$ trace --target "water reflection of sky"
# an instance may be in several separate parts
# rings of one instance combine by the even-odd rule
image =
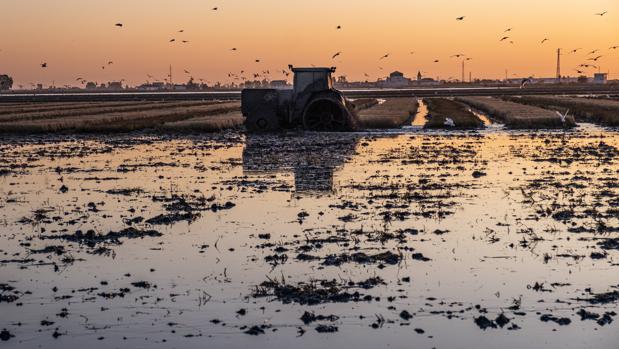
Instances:
[[[0,266],[0,281],[32,294],[23,294],[20,305],[1,303],[0,328],[8,328],[17,336],[8,344],[18,347],[114,346],[149,347],[319,347],[410,347],[529,347],[531,343],[554,348],[608,348],[619,342],[615,323],[601,328],[593,322],[581,322],[574,314],[581,304],[573,300],[589,287],[601,292],[618,283],[614,279],[616,252],[607,260],[553,258],[544,263],[544,255],[574,254],[587,256],[596,244],[566,232],[567,226],[548,217],[534,220],[536,207],[522,203],[522,186],[529,181],[563,171],[572,175],[585,173],[594,180],[616,173],[616,159],[605,165],[592,158],[571,164],[531,160],[556,154],[557,147],[573,148],[604,143],[618,148],[619,138],[614,132],[589,127],[570,134],[486,132],[314,135],[302,137],[192,138],[184,140],[148,139],[129,143],[124,139],[72,141],[60,144],[26,144],[1,153],[6,162],[31,164],[23,173],[0,177],[0,233],[2,260],[26,258],[28,248],[40,248],[52,243],[38,239],[41,235],[90,229],[103,232],[125,228],[124,219],[140,216],[148,218],[163,212],[162,204],[153,200],[153,195],[199,195],[237,204],[233,209],[215,212],[205,211],[195,222],[156,227],[164,237],[126,240],[109,256],[91,255],[77,245],[66,247],[77,260],[55,272],[50,264],[20,268],[20,264],[6,262]],[[295,260],[293,250],[287,262],[274,268],[263,260],[273,249],[255,247],[266,242],[256,235],[270,232],[272,244],[285,244],[339,230],[391,231],[414,228],[426,232],[409,238],[406,245],[432,259],[428,263],[412,260],[409,252],[400,265],[379,269],[374,265],[346,264],[336,268]],[[248,297],[254,286],[267,279],[282,276],[292,284],[312,278],[361,279],[379,275],[388,283],[369,292],[382,301],[301,306]],[[482,331],[472,322],[477,313],[466,310],[479,304],[493,317],[511,305],[513,299],[521,299],[526,315],[513,320],[523,329]],[[302,312],[309,309],[321,314],[338,314],[338,334],[317,334],[310,325],[304,337],[296,338]],[[96,292],[117,290],[142,279],[158,286],[154,290],[133,290],[123,298],[109,300],[96,296]],[[16,223],[39,208],[50,208],[51,223],[36,225]],[[278,330],[258,337],[244,335],[238,326],[268,323]],[[571,317],[572,325],[564,327],[539,321],[539,312]],[[532,229],[545,239],[528,248],[520,247],[524,229]],[[544,294],[526,288],[537,281],[569,284]],[[368,251],[397,250],[395,241],[362,245]],[[144,193],[127,196],[106,194],[107,189],[140,188]],[[315,254],[324,255],[349,251],[345,245],[329,244]],[[376,313],[394,321],[375,331],[369,327]],[[404,309],[415,313],[410,326],[400,326],[399,312]],[[384,211],[407,211],[411,216],[386,222]],[[57,256],[30,255],[46,263],[60,263]],[[345,201],[360,205],[359,210],[334,208]],[[408,191],[428,199],[404,200]],[[39,325],[44,318],[56,323],[48,328]],[[95,203],[99,212],[88,212],[88,203]],[[66,318],[56,316],[64,307],[69,310]],[[450,230],[444,235],[431,234],[435,229]],[[53,340],[54,329],[67,334]],[[241,308],[248,309],[245,317],[234,313]],[[444,312],[451,311],[458,316],[449,320]],[[69,190],[64,195],[58,191],[63,183]],[[414,333],[413,328],[424,328],[425,334]],[[616,310],[616,303],[599,309]],[[483,172],[485,176],[474,178],[473,171]],[[299,212],[309,215],[299,223]],[[408,275],[410,283],[398,281]],[[342,221],[350,213],[355,219]],[[227,326],[210,322],[219,319]],[[99,291],[83,291],[93,286]]]

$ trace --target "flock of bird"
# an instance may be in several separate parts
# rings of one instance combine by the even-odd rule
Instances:
[[[605,56],[597,54],[599,49],[590,51],[587,55],[587,62],[578,65],[574,70],[580,75],[586,72],[582,69],[587,69],[591,68],[598,69],[599,65],[593,64]],[[510,35],[513,31],[512,27],[503,30],[503,36],[499,38],[499,42],[507,42],[510,44],[515,44]],[[241,69],[240,74],[232,72],[228,73],[228,77],[234,80],[248,81],[248,77],[245,75],[245,71]],[[255,79],[268,77],[270,74],[270,70],[263,70],[260,72],[250,74]],[[462,53],[457,53],[450,56],[450,58],[460,58],[464,61],[469,61],[474,59]],[[187,44],[191,41],[183,39],[178,40],[173,36],[169,41],[169,43],[179,42],[183,44]],[[343,51],[338,51],[331,56],[332,61],[343,55]],[[378,58],[379,62],[390,58],[391,53],[386,53]],[[111,60],[100,67],[103,70],[115,63]],[[124,23],[118,22],[114,26],[120,29],[125,28]],[[596,16],[604,17],[608,12],[606,11],[595,13]],[[466,16],[459,16],[454,19],[460,22],[465,21]],[[569,51],[569,54],[575,54],[583,48],[576,48]],[[290,75],[290,71],[285,69],[280,72],[287,77]],[[539,42],[542,45],[549,41],[549,38],[545,37]],[[80,77],[75,80],[86,85],[86,80]],[[48,63],[44,62],[39,65],[43,69],[48,68]],[[619,45],[610,46],[608,50],[614,50],[619,49]],[[233,47],[229,50],[234,53],[239,51],[237,47]],[[184,69],[184,73],[188,75],[193,80],[189,70]],[[339,31],[343,29],[342,25],[338,25],[334,28]],[[176,33],[180,36],[185,32],[183,28]],[[521,86],[526,85],[529,79],[524,79]],[[254,63],[260,63],[262,59],[256,58]],[[213,7],[211,11],[218,11],[219,7]],[[433,59],[433,63],[439,63],[440,59]],[[147,74],[148,79],[154,79],[154,76]],[[415,51],[410,51],[411,55],[415,54]],[[364,73],[365,78],[370,74]],[[204,79],[198,79],[199,81],[204,82]],[[384,70],[379,65],[379,70]]]

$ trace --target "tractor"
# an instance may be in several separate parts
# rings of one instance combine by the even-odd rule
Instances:
[[[246,129],[250,132],[271,132],[281,130],[298,128],[315,131],[353,131],[358,129],[358,122],[353,104],[344,97],[342,93],[334,88],[332,75],[336,68],[296,68],[289,66],[290,70],[294,73],[294,83],[292,89],[243,89],[242,94],[242,113],[245,118]]]

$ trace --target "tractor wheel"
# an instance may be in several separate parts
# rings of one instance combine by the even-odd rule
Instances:
[[[304,128],[308,130],[317,131],[345,131],[350,130],[348,112],[336,101],[328,99],[320,99],[311,103],[306,110],[303,119]]]

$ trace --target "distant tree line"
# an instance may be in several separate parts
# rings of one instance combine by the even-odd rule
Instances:
[[[0,75],[0,91],[9,90],[12,88],[13,84],[13,80],[10,76],[6,75]]]

